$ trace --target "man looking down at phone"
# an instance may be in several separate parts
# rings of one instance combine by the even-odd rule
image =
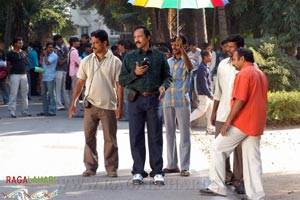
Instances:
[[[132,183],[136,185],[143,184],[143,178],[147,177],[148,173],[144,169],[146,155],[145,142],[145,121],[147,124],[147,129],[150,165],[151,169],[150,176],[153,177],[153,184],[160,185],[164,185],[164,174],[162,170],[163,165],[162,150],[163,143],[162,130],[162,119],[161,104],[160,100],[165,96],[165,90],[169,87],[172,80],[168,63],[164,54],[157,50],[150,48],[150,32],[145,26],[140,26],[134,29],[134,41],[138,49],[128,54],[124,58],[119,79],[121,86],[129,88],[129,93],[128,98],[129,102],[128,106],[129,126],[129,130],[131,150],[133,161],[132,175],[133,175]],[[149,62],[147,64],[147,58]]]

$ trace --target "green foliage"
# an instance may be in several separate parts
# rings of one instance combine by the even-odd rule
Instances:
[[[300,123],[300,92],[269,92],[268,95],[268,106],[267,111],[268,115],[267,120],[267,124],[272,125],[295,125]]]
[[[247,46],[251,48],[254,52],[255,59],[259,66],[262,71],[267,75],[269,82],[269,89],[272,91],[288,91],[299,90],[300,82],[300,66],[299,68],[300,63],[293,57],[289,56],[280,49],[278,42],[274,37],[265,37],[258,39],[247,39],[246,42]]]

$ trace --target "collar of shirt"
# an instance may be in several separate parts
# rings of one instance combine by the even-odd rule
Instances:
[[[149,48],[146,52],[141,49],[137,49],[137,51],[139,54],[143,54],[147,55],[152,53],[153,52],[152,48]]]
[[[113,53],[108,49],[103,58],[100,60],[98,58],[95,53],[92,53],[93,58],[97,58],[97,60],[101,61],[102,60],[105,58],[111,58],[113,55]]]

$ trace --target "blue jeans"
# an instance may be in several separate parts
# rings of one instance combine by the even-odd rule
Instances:
[[[43,107],[43,111],[45,114],[49,113],[54,114],[56,113],[56,109],[55,92],[55,79],[51,81],[43,81],[42,84],[42,93]]]
[[[138,96],[134,102],[129,102],[128,106],[129,122],[129,129],[131,152],[133,160],[133,165],[132,174],[142,174],[143,177],[147,177],[149,175],[144,170],[145,160],[146,156],[145,141],[145,121],[147,124],[147,132],[148,140],[149,154],[150,166],[152,170],[149,176],[153,177],[157,174],[163,174],[162,170],[163,164],[162,151],[163,147],[162,124],[162,111],[161,107],[160,100],[158,100],[158,95],[154,95],[150,96]]]
[[[1,90],[4,104],[7,104],[9,102],[9,98],[6,85],[6,78],[2,78],[4,79],[0,79]]]

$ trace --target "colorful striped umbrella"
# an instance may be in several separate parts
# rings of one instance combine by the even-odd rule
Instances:
[[[179,9],[191,9],[208,8],[212,8],[220,6],[224,6],[230,2],[227,0],[128,0],[128,3],[132,4],[134,6],[148,7],[157,8],[172,8],[177,9],[177,35],[179,35],[179,27],[178,29],[179,23]]]

